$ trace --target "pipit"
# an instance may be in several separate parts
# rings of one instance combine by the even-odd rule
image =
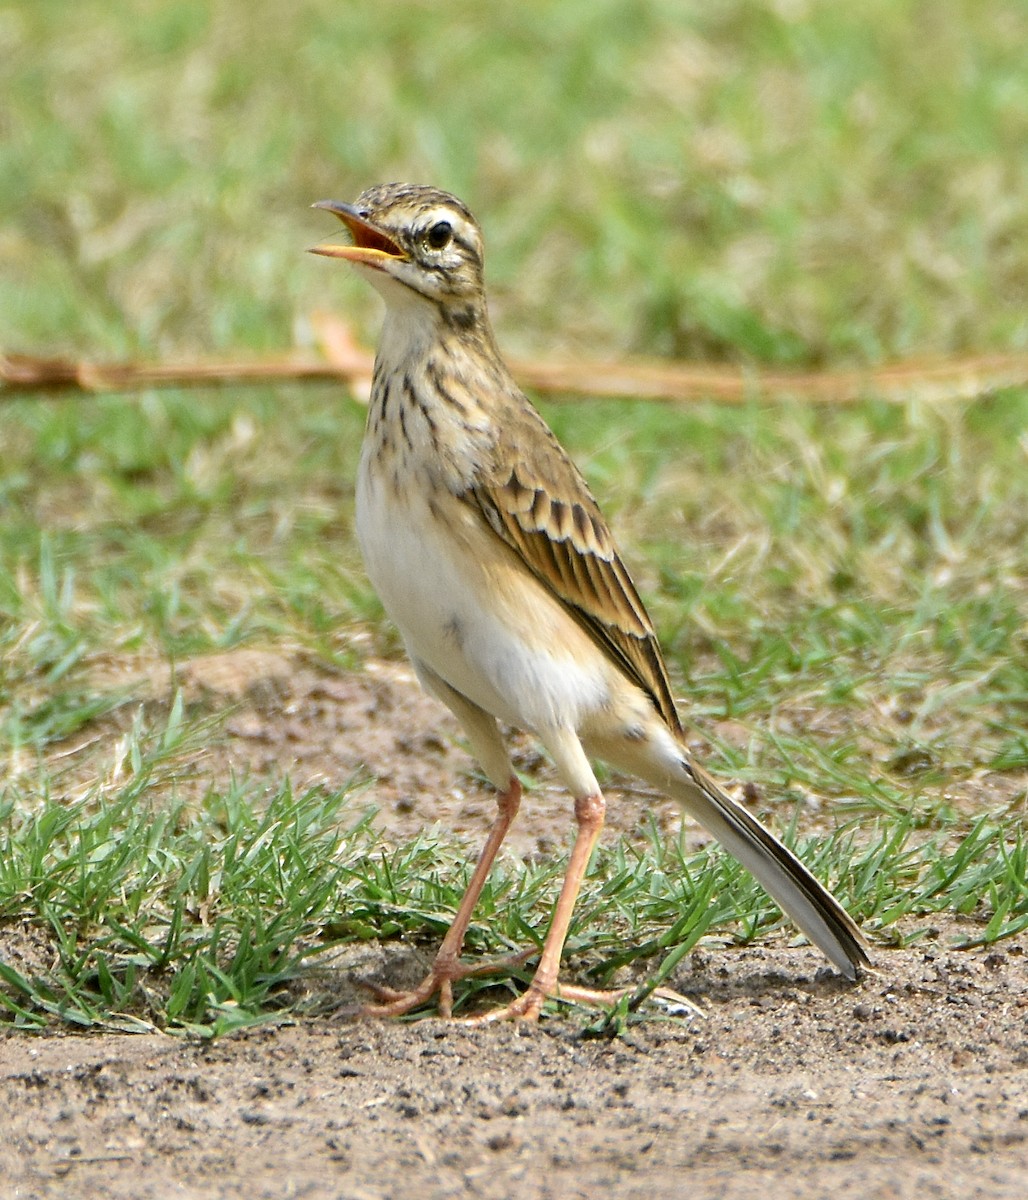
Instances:
[[[352,205],[327,200],[315,204],[343,220],[353,245],[322,244],[312,252],[348,261],[380,292],[386,303],[356,489],[356,529],[368,575],[403,639],[420,683],[458,717],[477,760],[498,793],[498,812],[456,916],[422,985],[404,994],[383,989],[364,1013],[382,1016],[404,1014],[439,994],[439,1011],[452,1014],[452,981],[481,970],[459,961],[465,934],[488,872],[519,807],[522,792],[497,722],[527,730],[541,742],[573,797],[577,832],[565,878],[533,979],[524,994],[485,1018],[537,1019],[545,997],[591,998],[589,990],[558,984],[558,970],[573,907],[604,821],[605,803],[589,760],[598,758],[665,791],[739,859],[843,975],[852,980],[868,962],[859,930],[843,908],[794,855],[701,768],[688,749],[654,628],[594,498],[580,473],[507,370],[497,349],[486,308],[481,230],[464,203],[446,192],[423,186],[388,184],[368,188]]]

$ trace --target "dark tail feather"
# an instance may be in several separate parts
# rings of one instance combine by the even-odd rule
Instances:
[[[675,798],[735,857],[748,869],[787,914],[844,976],[853,981],[870,964],[859,928],[840,904],[787,847],[766,829],[744,808],[732,799],[698,766],[682,761],[681,776],[666,782]]]

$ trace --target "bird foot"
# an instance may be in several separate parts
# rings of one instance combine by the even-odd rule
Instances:
[[[438,956],[429,973],[416,988],[404,991],[365,980],[360,985],[372,992],[378,1002],[346,1010],[346,1016],[357,1017],[388,1018],[405,1015],[423,1006],[438,992],[438,1011],[441,1018],[469,1025],[478,1025],[508,1020],[534,1022],[539,1019],[546,999],[597,1008],[611,1008],[625,997],[634,993],[635,987],[599,989],[572,984],[557,983],[550,989],[533,981],[524,993],[505,1005],[464,1017],[453,1018],[452,984],[457,980],[519,970],[536,952],[534,947],[504,958],[470,965]],[[652,998],[704,1017],[703,1011],[686,997],[661,986],[652,993]]]
[[[551,989],[543,989],[534,984],[523,994],[505,1006],[463,1019],[465,1023],[472,1025],[491,1023],[505,1020],[538,1021],[544,1001],[549,999],[599,1008],[610,1008],[625,996],[633,992],[634,988],[596,989],[575,985],[558,983]]]
[[[415,989],[402,991],[364,980],[361,985],[371,991],[379,1002],[361,1007],[355,1015],[368,1017],[383,1018],[405,1015],[424,1005],[437,993],[439,1014],[443,1019],[451,1019],[453,1002],[452,989],[453,982],[462,979],[500,973],[521,968],[538,951],[534,947],[501,959],[470,965],[437,957],[429,973]]]

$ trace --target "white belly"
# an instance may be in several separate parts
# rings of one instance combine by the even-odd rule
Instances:
[[[451,522],[452,536],[440,531],[440,519],[430,513],[424,487],[400,499],[390,479],[370,478],[362,458],[356,498],[357,533],[367,572],[387,612],[402,634],[411,657],[424,663],[459,692],[501,720],[536,732],[565,725],[577,729],[606,706],[609,698],[610,665],[581,627],[470,508],[448,494],[437,498],[437,510]]]

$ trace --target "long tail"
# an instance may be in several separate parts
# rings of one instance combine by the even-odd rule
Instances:
[[[635,760],[633,770],[669,794],[748,869],[786,913],[844,976],[853,981],[870,964],[861,932],[847,912],[801,861],[742,806],[728,796],[704,770],[687,758],[685,752],[676,746],[673,760],[658,768],[652,758],[647,762]]]

